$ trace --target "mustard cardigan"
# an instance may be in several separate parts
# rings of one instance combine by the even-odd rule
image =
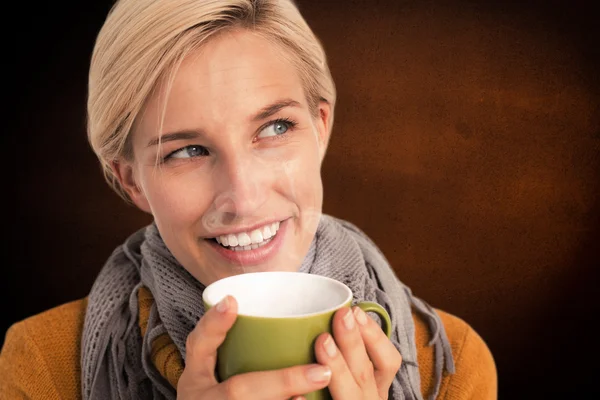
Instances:
[[[11,326],[7,332],[4,345],[0,354],[0,399],[14,400],[27,399],[81,399],[80,374],[80,345],[87,299],[85,298],[62,305],[26,319]],[[453,400],[473,399],[482,400],[497,400],[497,375],[494,360],[485,342],[465,321],[436,309],[443,321],[455,360],[456,374],[444,375],[438,399]],[[183,363],[179,353],[167,334],[157,338],[152,344],[152,359],[159,372],[175,387],[183,369]],[[421,389],[425,399],[433,388],[434,362],[433,347],[428,347],[429,333],[427,325],[413,312],[418,361],[421,378]],[[140,326],[143,335],[146,329],[149,313],[153,299],[148,289],[142,288],[139,293]]]

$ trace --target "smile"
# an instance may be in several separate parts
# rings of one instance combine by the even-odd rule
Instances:
[[[283,245],[291,219],[288,218],[282,221],[266,224],[248,231],[220,235],[206,240],[215,253],[225,261],[241,266],[252,266],[263,265],[277,254]]]
[[[244,251],[253,250],[263,246],[270,242],[276,235],[279,229],[280,223],[276,222],[268,224],[251,231],[232,234],[222,235],[213,239],[223,247],[235,251]]]

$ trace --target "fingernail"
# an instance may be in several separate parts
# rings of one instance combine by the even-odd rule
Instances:
[[[336,356],[337,352],[336,346],[331,336],[330,336],[323,342],[323,346],[327,354],[330,358],[332,358]]]
[[[349,309],[346,313],[346,314],[343,318],[343,322],[345,327],[349,330],[353,329],[354,325],[354,319],[352,311]]]
[[[354,310],[354,314],[356,319],[359,324],[363,326],[367,324],[367,316],[364,311],[360,308],[359,307],[355,307]]]
[[[229,307],[229,296],[227,296],[221,300],[216,306],[217,311],[222,313],[226,312]]]
[[[318,365],[308,368],[306,371],[306,377],[311,381],[315,383],[321,383],[326,382],[330,379],[331,375],[331,370],[327,367]]]

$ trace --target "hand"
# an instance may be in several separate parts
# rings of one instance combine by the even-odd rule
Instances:
[[[332,375],[329,390],[333,398],[346,400],[359,399],[387,399],[390,387],[401,365],[402,359],[401,355],[376,322],[371,319],[358,306],[353,309],[345,308],[335,313],[333,321],[333,332],[335,339],[328,333],[320,335],[315,344],[315,351],[317,360],[320,364],[331,367]]]
[[[186,343],[186,364],[177,386],[177,399],[182,400],[192,399],[196,400],[245,399],[243,400],[262,399],[283,400],[324,388],[329,384],[331,373],[329,368],[318,364],[297,366],[279,370],[249,373],[236,375],[219,384],[214,374],[217,357],[217,349],[223,342],[228,331],[235,321],[237,314],[237,303],[233,297],[228,296],[216,306],[209,309],[188,336]]]

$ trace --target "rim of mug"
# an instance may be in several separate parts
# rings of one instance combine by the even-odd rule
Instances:
[[[305,318],[325,314],[336,311],[348,303],[352,302],[352,291],[348,286],[341,282],[332,278],[318,275],[295,271],[261,271],[257,272],[244,273],[223,278],[216,281],[207,286],[204,290],[202,296],[203,301],[211,307],[215,306],[223,297],[221,297],[218,301],[214,302],[209,301],[208,297],[213,290],[219,286],[224,284],[228,281],[236,279],[244,279],[250,276],[262,275],[266,274],[273,275],[301,275],[311,277],[307,279],[317,279],[329,282],[343,289],[346,293],[346,297],[336,305],[316,312],[292,315],[277,316],[259,315],[248,313],[244,313],[238,312],[238,316],[257,318],[288,319],[292,319]]]

